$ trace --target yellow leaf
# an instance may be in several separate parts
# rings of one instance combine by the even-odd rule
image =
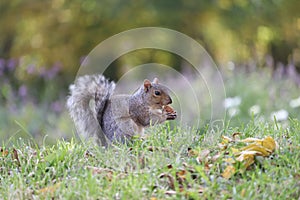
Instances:
[[[226,167],[226,168],[222,174],[223,177],[227,179],[231,178],[234,174],[236,170],[234,166],[230,165]]]
[[[0,152],[1,152],[3,157],[5,157],[9,154],[8,150],[3,149],[5,148],[0,147]]]
[[[256,155],[269,156],[271,152],[268,152],[270,151],[262,146],[254,144],[251,144],[249,145],[240,149],[243,151],[255,151],[257,152]]]
[[[243,196],[244,198],[246,191],[245,187],[244,189],[242,189],[241,194],[242,198]]]
[[[271,137],[269,136],[265,138],[262,142],[262,146],[266,148],[272,152],[276,149],[276,145],[275,140]]]
[[[57,189],[58,189],[61,184],[61,182],[55,184],[54,185],[43,188],[38,191],[38,193],[42,194],[51,193],[51,195],[53,195]]]
[[[240,152],[241,151],[235,148],[231,148],[232,153],[234,153],[235,154]]]
[[[257,152],[255,151],[245,151],[236,159],[239,161],[243,163],[246,168],[247,168],[252,164],[253,164],[255,160],[254,161],[254,156],[255,156]]]
[[[223,141],[221,142],[228,143],[234,141],[230,138],[226,136],[222,135],[222,137]]]
[[[224,161],[228,163],[232,163],[230,164],[235,163],[235,160],[234,159],[229,157],[230,158],[225,158]]]
[[[219,148],[222,150],[228,149],[227,148],[228,144],[223,142],[222,142],[218,144]]]
[[[241,142],[248,143],[253,142],[257,142],[261,141],[261,139],[253,138],[247,138],[239,141]]]
[[[188,156],[190,157],[198,155],[200,153],[198,151],[191,149],[189,150],[188,151]]]

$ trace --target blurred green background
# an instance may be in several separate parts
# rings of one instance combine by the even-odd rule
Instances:
[[[132,0],[128,1],[114,0],[56,0],[50,1],[28,0],[0,1],[0,138],[2,142],[16,136],[27,137],[33,137],[40,141],[47,140],[52,141],[58,138],[72,136],[72,124],[64,110],[64,106],[68,85],[73,81],[82,60],[92,49],[102,41],[115,34],[134,28],[151,26],[169,28],[185,34],[196,40],[208,51],[223,73],[227,95],[232,99],[236,98],[241,100],[232,106],[227,107],[231,121],[246,122],[256,116],[261,119],[270,120],[270,115],[275,112],[285,110],[289,117],[298,117],[299,113],[297,101],[299,94],[300,79],[298,73],[300,66],[300,1],[294,0],[271,0],[267,1],[257,0],[227,0],[195,1],[173,0],[154,1]],[[181,58],[168,52],[146,49],[130,53],[116,60],[112,65],[113,69],[107,72],[107,76],[115,80],[122,75],[123,67],[134,66],[151,62],[161,63],[173,67],[178,70],[183,70],[183,63]],[[259,107],[259,112],[248,113],[252,110]],[[236,112],[229,110],[235,108]]]

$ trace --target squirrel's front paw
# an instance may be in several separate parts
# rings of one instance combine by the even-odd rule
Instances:
[[[163,106],[163,111],[166,112],[167,118],[167,120],[173,120],[177,118],[177,113],[171,106],[165,105],[167,106]]]

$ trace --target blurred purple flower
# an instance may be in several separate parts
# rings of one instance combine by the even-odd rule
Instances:
[[[24,85],[23,85],[19,87],[18,94],[21,98],[22,96],[22,98],[27,96],[27,87]]]
[[[50,106],[52,111],[57,112],[57,113],[61,112],[63,108],[62,103],[58,101],[53,101],[55,102],[52,102],[51,106]]]
[[[13,59],[9,59],[7,62],[7,68],[10,70],[8,71],[12,71],[16,68],[17,64],[17,59],[11,58]]]
[[[50,80],[54,78],[58,73],[61,70],[62,66],[60,63],[55,63],[57,64],[53,65],[53,67],[48,70],[43,67],[41,68],[40,72],[40,76],[47,80]]]
[[[36,68],[34,64],[29,64],[31,65],[28,65],[27,69],[27,73],[30,74],[34,74]]]
[[[50,80],[54,78],[57,74],[59,71],[60,73],[61,67],[62,67],[60,63],[55,63],[57,64],[53,65],[53,67],[48,70],[44,70],[44,77],[46,80]]]

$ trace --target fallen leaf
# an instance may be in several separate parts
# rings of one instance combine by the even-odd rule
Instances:
[[[5,149],[1,147],[0,149],[0,153],[1,152],[3,157],[5,157],[9,154],[8,150],[5,150]]]
[[[276,144],[275,140],[271,137],[266,137],[266,138],[262,140],[262,146],[266,148],[272,152],[276,149]]]
[[[12,159],[16,161],[19,166],[20,166],[20,160],[19,162],[18,152],[14,147],[13,150]]]
[[[189,157],[196,156],[200,153],[199,152],[195,150],[193,150],[193,149],[189,147],[188,150],[188,155]]]
[[[222,142],[218,144],[218,147],[222,150],[223,150],[227,149],[228,145],[228,143]]]
[[[86,169],[91,170],[93,174],[97,174],[108,173],[113,173],[113,171],[112,170],[107,168],[103,168],[91,166],[87,166]]]
[[[172,169],[173,168],[172,164],[171,164],[167,165],[168,170],[169,169]]]
[[[159,175],[160,180],[162,178],[167,178],[168,180],[169,188],[173,190],[175,190],[175,186],[174,181],[175,183],[173,176],[170,176],[172,175],[165,173],[163,173]]]
[[[39,194],[44,194],[44,195],[48,193],[50,193],[52,195],[54,194],[56,190],[60,187],[61,183],[61,182],[55,184],[54,185],[43,188],[39,190],[38,191]]]
[[[240,142],[247,143],[253,142],[257,142],[261,141],[261,139],[253,138],[245,138],[247,139],[240,140]]]
[[[232,153],[234,153],[235,154],[240,152],[240,150],[232,147],[231,149]]]
[[[253,151],[245,151],[247,152],[243,152],[237,159],[239,161],[243,163],[245,167],[246,168],[247,168],[252,164],[255,162],[254,156],[255,156],[257,152]]]
[[[236,132],[234,133],[233,133],[232,137],[234,141],[238,139],[237,137],[238,137],[242,134],[240,132]]]
[[[227,136],[222,135],[222,138],[224,143],[228,143],[234,141],[234,140]]]
[[[227,158],[222,159],[227,163],[228,163],[232,164],[235,163],[235,160],[231,157]]]
[[[202,150],[196,159],[199,164],[202,163],[206,163],[208,160],[208,156],[210,152],[210,151],[206,149],[207,150]]]
[[[222,174],[223,177],[227,179],[231,178],[235,173],[236,171],[235,167],[231,165],[228,165]]]
[[[176,193],[177,192],[173,190],[169,190],[164,193],[167,195],[175,195]]]
[[[242,151],[238,153],[241,154],[245,151],[257,152],[256,153],[256,155],[267,156],[268,156],[272,153],[270,151],[262,146],[254,144],[251,144],[247,146],[240,149]]]
[[[261,158],[270,156],[275,150],[277,148],[277,144],[273,138],[269,136],[264,138],[265,139],[252,138],[248,138],[241,140],[231,139],[225,136],[222,136],[223,140],[225,138],[226,141],[232,141],[242,143],[246,143],[247,145],[243,147],[236,149],[238,148],[231,147],[231,151],[236,158],[236,160],[242,163],[245,168],[246,169],[256,161],[255,157],[261,157]],[[235,161],[233,158],[227,158],[222,160],[230,164],[224,171],[222,175],[223,177],[228,179],[229,178],[234,174],[237,169],[236,169],[231,165],[235,163]]]
[[[176,180],[178,181],[179,185],[179,186],[183,186],[184,181],[186,180],[186,176],[187,172],[186,170],[181,170],[177,172],[176,173]]]

